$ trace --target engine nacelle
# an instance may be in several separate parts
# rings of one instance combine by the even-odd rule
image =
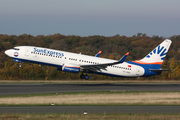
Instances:
[[[62,71],[70,72],[77,73],[80,71],[80,67],[75,65],[69,64],[64,64],[62,67]]]

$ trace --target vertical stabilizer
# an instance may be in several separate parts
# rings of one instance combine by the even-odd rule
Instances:
[[[171,40],[167,39],[164,40],[164,41],[153,50],[145,57],[143,59],[135,61],[131,61],[135,63],[136,63],[140,65],[140,64],[144,66],[148,66],[150,68],[156,69],[160,69],[161,65],[162,65],[163,61],[165,58],[170,46],[172,42]]]

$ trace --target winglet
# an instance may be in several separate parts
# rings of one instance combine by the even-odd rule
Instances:
[[[99,57],[102,51],[99,51],[95,56],[95,57]]]
[[[128,52],[117,62],[119,63],[123,63],[126,59],[129,54],[129,52]]]

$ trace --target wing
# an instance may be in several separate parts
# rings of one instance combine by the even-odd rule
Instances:
[[[124,62],[129,54],[129,52],[125,54],[119,61],[111,63],[98,64],[88,65],[82,65],[80,66],[82,70],[83,69],[90,70],[96,72],[101,72],[101,69],[106,70],[107,66],[109,66],[119,64]]]

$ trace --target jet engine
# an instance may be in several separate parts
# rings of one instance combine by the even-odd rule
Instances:
[[[61,69],[61,67],[57,67],[56,69],[62,71],[69,72],[78,73],[80,71],[80,67],[76,65],[69,64],[64,64]]]

